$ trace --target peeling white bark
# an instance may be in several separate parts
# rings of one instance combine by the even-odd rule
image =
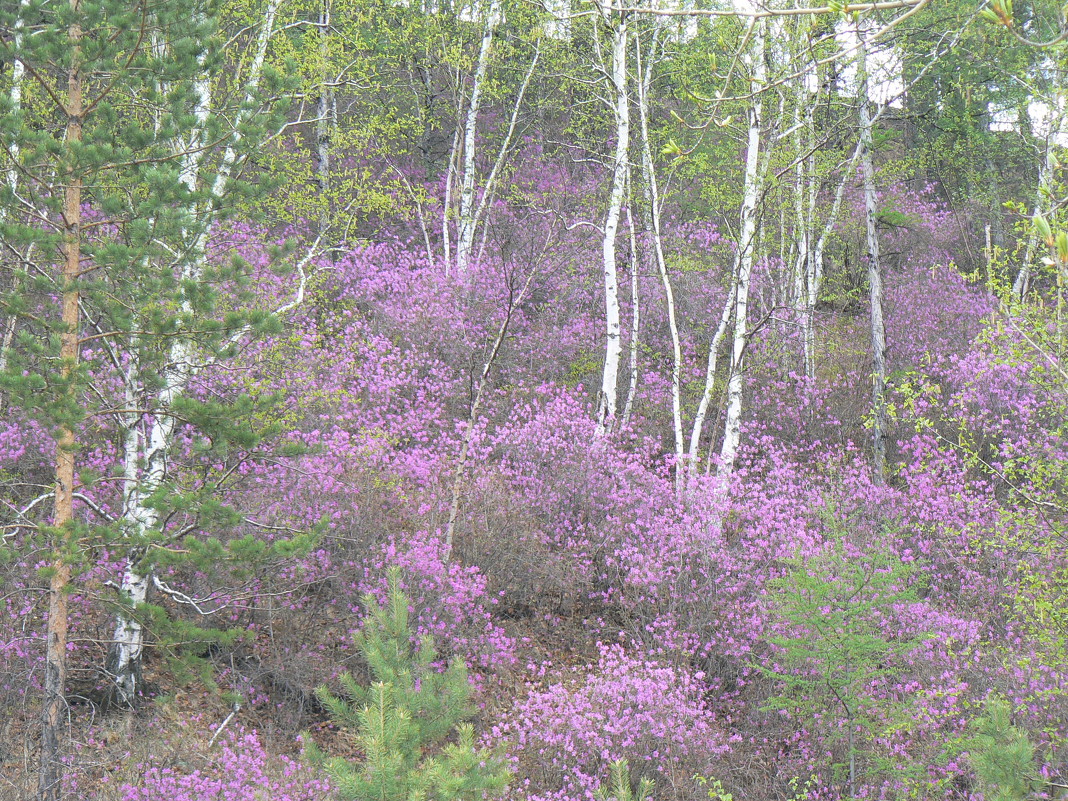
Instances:
[[[652,79],[652,71],[659,45],[660,27],[656,26],[650,44],[649,55],[638,83],[638,103],[642,169],[642,182],[648,225],[647,235],[651,243],[658,271],[664,290],[667,317],[672,346],[672,367],[671,392],[675,458],[675,484],[677,493],[681,492],[687,472],[686,468],[681,401],[681,386],[682,354],[672,282],[667,270],[661,234],[660,205],[659,191],[648,127],[648,105]],[[638,64],[641,71],[641,47],[637,42]]]
[[[443,201],[442,224],[442,235],[443,251],[446,276],[450,275],[452,263],[451,222],[452,212],[452,197],[457,169],[457,163],[460,157],[459,150],[462,141],[460,128],[458,126],[454,133],[452,145],[450,149],[450,156],[446,172]]]
[[[176,419],[172,412],[175,403],[186,391],[196,369],[195,343],[191,338],[179,335],[172,338],[160,387],[154,398],[143,398],[146,382],[135,357],[125,369],[124,382],[128,408],[135,409],[142,401],[153,411],[149,419],[135,413],[124,416],[123,493],[124,504],[122,526],[134,545],[128,555],[120,590],[122,604],[130,610],[145,602],[152,576],[139,565],[144,555],[144,545],[159,525],[158,511],[148,505],[148,500],[162,487],[168,475],[168,457],[173,446]],[[124,610],[118,614],[106,668],[114,684],[114,701],[125,706],[135,705],[139,691],[145,632],[136,615]],[[194,83],[196,128],[188,140],[179,144],[182,150],[180,179],[191,192],[198,188],[207,152],[204,139],[212,112],[212,84],[206,76]],[[258,89],[269,44],[281,0],[270,0],[265,11],[246,82],[249,100]],[[182,280],[196,282],[203,276],[208,241],[213,227],[209,223],[190,233],[188,255],[181,267]],[[240,119],[233,122],[233,134],[211,183],[212,200],[224,198],[237,158],[237,146],[240,141]],[[185,316],[193,313],[191,302],[184,298],[179,305]],[[202,208],[195,216],[202,220],[213,212]]]
[[[751,90],[755,93],[747,113],[748,131],[743,201],[740,216],[740,235],[737,247],[735,281],[734,329],[727,397],[724,437],[720,452],[718,473],[721,477],[732,474],[740,445],[744,387],[744,354],[748,341],[748,307],[752,270],[755,258],[757,222],[765,175],[761,164],[763,125],[763,101],[760,92],[766,83],[766,53],[767,23],[762,20],[754,24],[751,42],[742,59],[749,72]]]
[[[885,476],[887,414],[886,403],[886,349],[880,252],[877,225],[877,202],[872,155],[872,123],[869,105],[867,61],[867,43],[863,33],[858,27],[857,34],[859,42],[857,61],[860,139],[868,255],[868,273],[871,305],[870,328],[873,362],[873,385],[872,392],[874,479],[881,484]]]
[[[494,35],[501,18],[500,0],[491,0],[484,24],[483,35],[479,51],[463,133],[463,156],[459,214],[457,228],[456,271],[461,278],[467,275],[474,241],[476,225],[475,182],[476,173],[475,148],[477,136],[478,119],[482,94],[487,76]]]
[[[612,46],[610,88],[613,102],[616,134],[616,143],[612,174],[612,186],[603,231],[602,247],[605,289],[605,329],[606,335],[605,356],[597,415],[597,436],[604,436],[615,426],[617,414],[617,389],[621,350],[621,335],[616,256],[616,237],[625,189],[628,162],[630,121],[626,63],[628,35],[628,20],[626,12],[604,9],[602,13],[605,19],[612,22]]]

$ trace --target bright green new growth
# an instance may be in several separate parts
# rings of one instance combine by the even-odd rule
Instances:
[[[651,796],[653,788],[653,781],[646,777],[640,779],[636,790],[632,784],[629,771],[629,762],[625,759],[619,759],[610,764],[610,777],[609,784],[599,786],[594,794],[597,801],[645,801]]]
[[[357,765],[340,757],[323,761],[343,797],[365,801],[462,801],[496,797],[505,790],[511,771],[490,751],[475,747],[473,727],[464,721],[473,715],[466,665],[456,657],[442,673],[433,668],[437,655],[431,637],[424,637],[415,648],[409,620],[409,600],[399,587],[397,570],[390,575],[388,607],[381,608],[370,594],[363,599],[370,616],[356,642],[375,679],[370,687],[361,687],[349,673],[340,677],[345,699],[334,695],[323,686],[316,693],[339,726],[356,732],[356,742],[365,759]]]
[[[969,744],[970,759],[985,798],[989,801],[1023,801],[1041,790],[1044,783],[1038,776],[1034,761],[1034,747],[1023,730],[1011,724],[1011,707],[1004,698],[992,696],[987,699],[984,714],[973,723],[975,734]]]
[[[852,798],[859,778],[886,771],[899,775],[908,767],[880,760],[869,745],[898,726],[907,724],[910,702],[882,696],[877,688],[896,671],[897,657],[915,648],[925,636],[921,634],[887,637],[886,620],[896,606],[915,602],[914,565],[904,563],[894,554],[871,545],[863,551],[850,545],[846,524],[829,508],[824,516],[828,537],[820,553],[788,560],[788,573],[769,583],[770,598],[781,629],[768,639],[781,649],[778,669],[760,665],[758,669],[781,683],[782,693],[769,699],[765,709],[785,712],[802,721],[839,716],[845,725],[828,731],[830,740],[845,740],[846,762],[833,765],[837,779],[843,781],[845,793]]]

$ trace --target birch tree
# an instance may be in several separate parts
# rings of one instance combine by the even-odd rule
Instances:
[[[130,410],[123,415],[123,537],[132,545],[118,591],[124,608],[118,616],[105,669],[115,688],[115,702],[127,706],[135,704],[140,687],[145,631],[136,607],[146,602],[150,586],[167,593],[168,589],[154,574],[148,548],[161,537],[174,538],[161,530],[161,507],[157,497],[171,476],[171,463],[183,400],[196,373],[212,363],[225,347],[250,331],[250,321],[241,321],[221,338],[199,336],[188,329],[201,313],[194,292],[182,289],[178,297],[179,329],[163,349],[146,358],[146,347],[135,348],[121,364],[124,391]],[[212,268],[208,251],[209,241],[235,188],[235,177],[253,142],[244,142],[252,115],[263,111],[261,96],[268,45],[273,34],[281,0],[266,0],[253,41],[240,105],[235,109],[215,96],[214,76],[207,69],[212,41],[207,38],[190,85],[197,124],[170,143],[186,193],[183,224],[178,232],[179,254],[165,269],[176,269],[184,287],[202,287]],[[214,134],[231,114],[235,123],[223,146],[212,144]],[[262,128],[254,134],[259,138],[270,131]],[[302,268],[301,284],[307,280]]]
[[[653,69],[660,48],[661,26],[655,23],[650,37],[648,55],[643,64],[640,42],[636,36],[636,62],[639,74],[637,106],[639,114],[639,127],[646,236],[652,252],[664,291],[665,304],[672,349],[671,395],[674,444],[676,491],[681,491],[686,473],[683,431],[681,374],[682,370],[682,352],[673,286],[668,272],[661,233],[660,194],[649,130],[649,99],[652,85]]]
[[[85,5],[43,6],[32,34],[4,45],[0,58],[16,57],[43,102],[3,121],[8,157],[26,183],[25,192],[5,191],[0,239],[8,251],[33,243],[42,255],[15,273],[24,288],[2,296],[2,311],[26,322],[1,377],[15,404],[54,433],[56,445],[54,512],[48,528],[53,545],[44,746],[42,750],[41,794],[58,793],[60,754],[58,731],[63,702],[67,586],[85,548],[103,545],[128,555],[113,603],[119,613],[106,665],[116,703],[130,705],[137,699],[144,646],[143,605],[152,586],[165,594],[173,591],[153,573],[153,564],[180,538],[209,523],[198,511],[201,500],[183,492],[172,482],[180,455],[179,432],[204,438],[209,451],[256,439],[238,414],[188,395],[196,372],[233,352],[233,346],[271,323],[266,311],[219,306],[221,290],[240,287],[245,266],[220,264],[208,248],[214,230],[253,189],[242,173],[249,154],[285,121],[276,109],[282,80],[266,67],[266,46],[275,29],[278,0],[268,0],[249,43],[248,71],[224,75],[214,4],[182,5],[167,0]],[[78,465],[81,422],[88,415],[97,429],[112,424],[121,445],[120,497],[112,498],[113,481],[96,481]],[[292,303],[299,302],[307,281],[306,261],[300,263]],[[28,510],[41,507],[37,498],[26,506],[20,522],[32,523]],[[52,137],[57,119],[63,123],[60,148]],[[49,308],[48,293],[60,296],[59,309]],[[84,514],[100,525],[87,533]],[[58,343],[48,337],[49,329],[60,331]]]
[[[732,473],[740,444],[744,386],[744,358],[749,336],[749,293],[755,257],[757,228],[765,180],[767,159],[762,159],[764,128],[764,100],[762,91],[767,80],[766,50],[768,31],[768,21],[754,19],[750,25],[749,42],[744,47],[741,60],[748,74],[753,96],[747,112],[748,128],[743,198],[740,214],[738,239],[734,270],[734,285],[733,334],[727,396],[724,437],[720,450],[719,476]]]
[[[622,350],[620,312],[616,255],[616,240],[626,187],[630,142],[630,105],[627,67],[629,32],[629,12],[609,7],[601,7],[600,18],[609,28],[611,53],[608,62],[610,66],[605,76],[605,84],[609,91],[608,99],[613,110],[615,146],[611,169],[611,185],[607,209],[603,226],[602,251],[605,298],[605,356],[597,412],[597,436],[603,436],[616,425],[619,370]]]
[[[476,181],[476,143],[481,102],[488,74],[491,53],[496,30],[501,21],[502,14],[500,0],[490,0],[483,14],[483,32],[464,123],[455,140],[462,145],[462,156],[454,156],[454,161],[459,164],[461,177],[460,202],[457,236],[456,269],[460,277],[467,274],[475,238]],[[446,216],[450,211],[446,205]],[[445,226],[449,225],[446,217]]]
[[[868,44],[866,32],[857,25],[856,32],[858,43],[857,56],[858,116],[860,143],[860,159],[862,171],[866,229],[868,279],[870,296],[870,334],[873,363],[872,388],[872,428],[874,472],[876,482],[881,483],[885,475],[887,414],[886,403],[886,339],[883,309],[882,274],[878,230],[878,210],[872,153],[873,145],[873,128],[869,100]]]

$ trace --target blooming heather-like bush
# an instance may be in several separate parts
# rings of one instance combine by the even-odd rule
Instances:
[[[727,738],[715,723],[702,698],[702,674],[633,656],[620,645],[600,645],[600,658],[589,674],[575,681],[563,679],[529,695],[506,725],[493,730],[493,737],[508,737],[515,743],[513,755],[528,778],[525,787],[532,801],[572,801],[592,798],[612,763],[623,758],[629,761],[634,777],[649,777],[657,783],[659,797],[684,797],[693,774],[708,771],[716,756],[728,752]]]
[[[223,738],[218,749],[210,753],[207,766],[186,772],[170,767],[146,766],[143,779],[136,784],[124,784],[121,789],[123,801],[268,801],[322,801],[330,797],[331,786],[318,772],[285,756],[269,756],[255,731],[237,730]]]

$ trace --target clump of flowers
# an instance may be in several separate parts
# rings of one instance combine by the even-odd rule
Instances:
[[[276,801],[321,801],[330,797],[331,789],[329,782],[316,771],[283,755],[269,756],[256,732],[238,729],[224,738],[217,750],[212,752],[205,767],[186,772],[173,767],[146,766],[142,780],[136,784],[125,783],[121,788],[121,801],[157,801],[162,798],[171,801],[261,801],[266,798]]]
[[[601,645],[597,667],[577,687],[564,680],[530,694],[507,725],[492,732],[494,739],[509,737],[515,744],[514,756],[529,769],[526,787],[531,801],[591,799],[613,762],[627,759],[635,776],[652,778],[667,797],[674,788],[669,776],[690,776],[708,769],[712,760],[728,751],[727,737],[718,729],[702,698],[702,675],[672,665],[645,660],[628,653],[621,645]]]

